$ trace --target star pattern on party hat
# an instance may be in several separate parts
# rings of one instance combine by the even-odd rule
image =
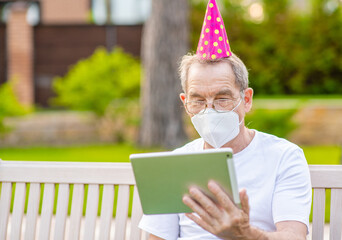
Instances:
[[[223,20],[217,5],[216,0],[209,0],[203,24],[200,38],[196,54],[202,59],[212,59],[223,58],[228,57],[232,55],[226,31]]]

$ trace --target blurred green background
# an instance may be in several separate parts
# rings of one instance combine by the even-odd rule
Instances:
[[[243,60],[249,69],[251,86],[254,88],[256,95],[295,94],[342,94],[342,88],[342,12],[341,1],[335,0],[310,0],[306,1],[274,0],[253,1],[245,0],[222,0],[221,5],[222,13],[232,50]],[[196,50],[200,30],[202,25],[203,9],[205,9],[206,1],[198,1],[194,0],[192,14],[192,47]]]

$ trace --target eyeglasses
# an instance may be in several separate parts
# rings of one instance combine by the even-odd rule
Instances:
[[[236,100],[228,99],[215,99],[212,103],[213,109],[217,111],[231,111],[235,106],[235,104]],[[197,114],[198,114],[205,109],[208,108],[208,104],[210,104],[206,101],[190,101],[185,103],[185,107],[188,113],[196,115]]]

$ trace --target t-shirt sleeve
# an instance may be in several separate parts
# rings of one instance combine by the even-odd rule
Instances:
[[[156,215],[143,215],[138,227],[147,232],[163,239],[172,240],[174,240],[178,238],[179,234],[179,219],[178,214],[160,214]]]
[[[312,195],[310,175],[308,166],[303,151],[299,148],[296,149],[285,154],[279,166],[273,199],[272,208],[274,223],[285,221],[298,221],[306,224],[308,230],[309,228],[309,218],[311,207]]]

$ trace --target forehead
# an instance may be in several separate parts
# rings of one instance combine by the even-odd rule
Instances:
[[[214,93],[223,89],[228,89],[232,92],[239,92],[239,88],[236,85],[235,79],[235,75],[229,63],[225,62],[219,62],[212,64],[207,64],[195,63],[190,67],[188,75],[187,88],[187,92],[190,93],[194,92],[197,93],[201,93],[205,95],[210,94],[216,94]]]

